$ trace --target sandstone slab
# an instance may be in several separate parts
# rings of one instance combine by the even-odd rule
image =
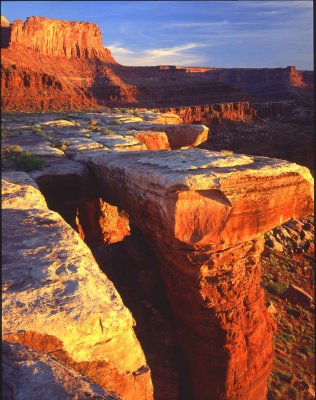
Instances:
[[[313,208],[313,180],[307,168],[281,160],[241,155],[227,156],[221,153],[197,149],[190,149],[185,151],[163,152],[133,152],[125,155],[123,160],[120,154],[99,152],[80,154],[74,158],[91,166],[96,173],[105,198],[117,202],[124,209],[130,210],[135,207],[131,214],[136,218],[139,225],[145,225],[144,213],[148,214],[148,219],[156,222],[156,236],[168,237],[171,241],[196,248],[205,245],[210,248],[219,249],[254,239],[264,232],[288,220],[292,217],[296,218]],[[144,207],[143,212],[139,215],[140,207]],[[129,195],[120,197],[123,192]]]
[[[206,126],[202,125],[171,124],[166,124],[146,122],[147,123],[131,124],[126,124],[125,127],[130,130],[143,131],[147,131],[164,132],[167,136],[168,140],[171,150],[180,149],[184,149],[198,146],[198,145],[207,140],[209,132],[209,130]]]
[[[214,399],[230,399],[265,400],[267,393],[267,380],[272,369],[273,354],[272,337],[276,327],[274,320],[265,307],[263,290],[260,284],[260,255],[263,249],[263,233],[287,220],[310,214],[313,208],[313,179],[307,168],[281,160],[193,149],[158,153],[151,151],[126,153],[123,160],[117,153],[87,152],[78,155],[76,159],[88,164],[96,174],[101,192],[105,200],[127,211],[132,222],[139,227],[151,241],[161,265],[160,270],[176,320],[178,335],[188,370],[194,399],[209,400],[211,392]]]
[[[106,392],[99,386],[90,381],[79,374],[74,370],[66,366],[57,360],[42,352],[30,349],[21,345],[2,342],[3,388],[2,394],[6,400],[57,400],[69,398],[80,400],[80,399],[103,400],[119,400],[122,398],[114,393]]]
[[[48,352],[76,370],[108,390],[112,390],[128,399],[140,398],[145,399],[152,399],[152,388],[149,369],[146,365],[145,357],[133,330],[134,321],[129,311],[125,308],[119,295],[112,284],[100,270],[88,248],[74,231],[64,221],[58,214],[48,209],[34,181],[25,173],[6,172],[3,176],[3,299],[2,327],[4,340],[11,342],[16,342],[36,350]]]

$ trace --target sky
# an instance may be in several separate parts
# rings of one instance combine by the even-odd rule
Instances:
[[[220,1],[2,1],[2,14],[12,23],[16,18],[25,21],[28,16],[37,16],[74,21],[86,21],[99,24],[102,34],[104,47],[109,48],[117,61],[124,65],[171,65],[213,67],[285,67],[293,64],[299,69],[313,69],[313,0],[285,0],[277,1],[269,0],[227,1]]]

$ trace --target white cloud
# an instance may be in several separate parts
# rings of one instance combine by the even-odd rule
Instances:
[[[133,51],[126,48],[120,46],[114,43],[105,46],[113,53],[119,54],[120,55],[131,54],[135,53]]]
[[[148,66],[159,65],[165,65],[167,64],[172,65],[193,66],[202,65],[206,60],[206,56],[193,54],[189,50],[198,48],[211,46],[213,44],[205,43],[196,43],[192,42],[187,44],[172,47],[147,49],[143,50],[132,50],[116,44],[107,45],[106,47],[110,49],[113,56],[119,63],[126,65],[140,66],[144,65]]]
[[[171,29],[176,28],[216,28],[221,27],[228,24],[228,20],[222,20],[224,21],[212,22],[179,22],[164,24],[158,27],[158,29],[162,29],[171,28]]]

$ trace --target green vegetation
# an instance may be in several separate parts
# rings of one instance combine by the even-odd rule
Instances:
[[[32,153],[28,151],[24,152],[21,152],[19,156],[14,159],[15,164],[18,169],[27,172],[40,169],[45,165],[45,162],[37,157]]]
[[[301,349],[302,352],[306,355],[308,355],[313,354],[313,350],[312,347],[311,347],[307,345],[305,347],[304,345]]]
[[[103,128],[102,134],[107,135],[111,135],[109,136],[116,135],[114,134],[116,133],[111,130],[107,128],[105,128],[104,130]]]
[[[4,138],[17,136],[19,134],[16,132],[12,131],[8,128],[1,128],[1,137]]]
[[[57,142],[55,145],[56,148],[58,148],[63,151],[66,151],[71,143],[68,141],[64,139],[62,139],[58,141]]]
[[[32,129],[33,133],[38,133],[43,132],[43,127],[41,125],[35,124]]]
[[[271,293],[278,296],[282,295],[286,290],[287,290],[288,286],[285,282],[276,282],[269,280],[265,285],[266,289]]]
[[[23,171],[28,172],[42,168],[46,164],[32,153],[28,151],[22,151],[22,147],[17,145],[13,146],[3,146],[1,153],[3,158],[11,160],[18,169]]]
[[[1,152],[2,157],[12,159],[18,156],[22,151],[22,147],[17,145],[6,145],[2,147]]]
[[[126,114],[130,111],[129,110],[128,108],[120,108],[114,111],[118,113]]]
[[[294,343],[296,339],[294,335],[290,334],[282,333],[280,333],[280,340],[284,343],[291,344],[289,343]]]
[[[281,380],[288,382],[290,382],[291,378],[291,374],[286,372],[281,371],[277,371],[276,373]]]
[[[136,117],[141,117],[140,113],[136,110],[134,110],[133,115]]]
[[[111,120],[110,124],[115,125],[121,124],[121,121],[116,119],[112,121]]]
[[[63,151],[66,151],[71,143],[68,141],[64,139],[58,139],[52,136],[52,135],[42,131],[39,131],[35,133],[48,141],[49,141],[52,147],[57,148]]]

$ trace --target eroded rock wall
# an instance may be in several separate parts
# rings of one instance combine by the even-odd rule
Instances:
[[[239,102],[235,103],[224,103],[208,105],[197,105],[184,107],[166,108],[162,108],[158,111],[172,113],[180,116],[184,123],[190,124],[195,123],[202,123],[208,125],[212,123],[220,124],[222,120],[241,121],[246,121],[256,119],[256,110],[251,106],[249,102]]]
[[[99,27],[94,24],[86,22],[74,22],[50,19],[39,17],[29,17],[24,24],[21,20],[15,20],[11,26],[11,33],[10,46],[14,47],[18,45],[36,52],[37,53],[56,56],[65,56],[71,58],[92,58],[97,56],[101,58],[105,55],[109,58],[112,56],[109,50],[103,49],[102,42],[102,36]]]
[[[175,107],[196,104],[208,104],[246,101],[257,96],[265,98],[290,98],[297,94],[293,89],[299,90],[298,97],[305,96],[304,89],[311,91],[313,85],[310,71],[299,71],[293,66],[285,68],[259,68],[255,69],[239,68],[196,68],[172,66],[142,67],[130,67],[119,65],[112,56],[110,51],[102,46],[101,33],[97,25],[86,22],[73,22],[37,17],[29,17],[24,24],[20,19],[11,24],[4,19],[1,26],[2,48],[2,109],[27,111],[34,110],[89,109],[107,106],[116,106]]]
[[[96,174],[103,195],[106,200],[127,210],[133,223],[139,227],[151,240],[161,265],[161,272],[176,319],[178,334],[190,374],[193,398],[209,400],[211,392],[213,399],[235,399],[262,400],[266,398],[268,377],[272,369],[273,354],[272,339],[275,323],[265,307],[263,290],[260,285],[260,270],[259,257],[263,247],[263,233],[289,219],[309,214],[313,208],[312,177],[307,169],[281,160],[236,155],[230,156],[196,149],[184,151],[157,153],[153,152],[125,154],[124,159],[113,153],[105,157],[99,152],[80,154],[75,159],[88,163]]]

